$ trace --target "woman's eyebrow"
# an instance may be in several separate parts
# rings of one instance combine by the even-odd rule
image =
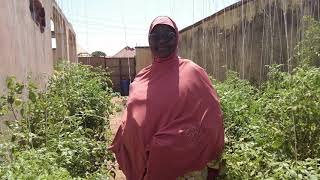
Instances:
[[[170,29],[166,29],[168,30],[161,30],[155,31],[152,33],[157,33],[170,32],[176,32]]]

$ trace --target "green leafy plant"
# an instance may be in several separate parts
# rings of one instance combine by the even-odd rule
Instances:
[[[111,102],[111,97],[112,90],[108,85],[110,80],[107,73],[100,69],[94,69],[88,66],[63,62],[58,64],[53,76],[49,80],[46,90],[41,91],[37,89],[36,85],[30,81],[24,85],[16,81],[14,77],[9,77],[7,81],[8,93],[1,98],[1,107],[0,112],[11,112],[14,116],[15,121],[7,121],[12,133],[11,142],[3,144],[2,152],[4,160],[1,165],[3,172],[1,177],[18,177],[22,174],[31,174],[30,178],[37,177],[42,177],[36,169],[42,170],[48,174],[44,177],[66,178],[88,178],[101,171],[108,161],[111,165],[115,160],[112,154],[107,151],[106,145],[110,143],[110,130],[108,117],[114,106]],[[114,167],[110,166],[102,171],[108,173],[105,176],[111,177]],[[29,169],[15,169],[19,166],[34,166]],[[24,86],[27,99],[22,102]],[[45,165],[53,164],[53,171]],[[41,167],[35,165],[36,161]],[[5,173],[15,171],[11,174]],[[29,176],[20,176],[24,178]]]
[[[64,179],[66,180],[72,178],[69,173],[65,168],[59,167],[56,160],[57,154],[53,152],[49,152],[45,149],[33,149],[26,151],[19,151],[14,154],[14,158],[11,163],[7,164],[7,166],[0,166],[0,177],[3,179]]]
[[[91,53],[91,56],[94,57],[106,57],[106,53],[105,53],[101,51],[95,51]]]
[[[319,60],[320,43],[318,43],[320,32],[320,23],[308,18],[308,27],[305,33],[305,39],[299,43],[295,51],[296,54],[295,59],[297,66],[290,72],[281,72],[281,65],[273,65],[269,67],[268,80],[258,88],[253,87],[248,81],[240,79],[236,72],[229,72],[225,81],[221,82],[213,81],[221,100],[222,109],[224,114],[224,118],[226,137],[227,138],[224,157],[226,164],[220,176],[226,179],[320,179],[320,111],[320,68],[316,67]]]
[[[265,84],[259,99],[263,108],[261,110],[266,120],[267,118],[266,126],[274,128],[274,131],[265,131],[266,135],[270,137],[275,137],[270,140],[274,148],[278,149],[280,154],[285,154],[291,158],[303,160],[303,159],[320,157],[320,123],[319,119],[320,115],[320,69],[315,67],[304,68],[300,67],[295,68],[292,73],[280,72],[279,68],[273,67],[269,73],[270,79]]]
[[[258,88],[253,87],[248,81],[239,79],[235,72],[229,72],[226,81],[222,82],[213,81],[214,84],[220,97],[224,118],[226,138],[227,139],[224,157],[226,163],[226,167],[222,173],[222,176],[227,179],[263,179],[272,178],[276,179],[317,178],[320,176],[319,152],[320,136],[319,106],[320,84],[320,69],[312,66],[303,68],[299,67],[295,68],[292,73],[280,72],[280,66],[270,66],[269,80],[262,87]]]
[[[319,66],[320,64],[320,25],[319,21],[316,20],[311,17],[304,17],[304,22],[306,26],[306,29],[304,33],[304,39],[296,46],[295,51],[295,61],[299,66],[310,65],[315,65]]]

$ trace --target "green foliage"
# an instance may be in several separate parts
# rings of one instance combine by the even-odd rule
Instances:
[[[95,51],[91,53],[91,56],[94,57],[106,57],[106,53],[105,53],[101,51]]]
[[[122,106],[120,105],[116,105],[115,108],[116,113],[117,112],[121,112],[122,110]]]
[[[248,81],[239,79],[236,72],[229,71],[227,75],[226,81],[222,83],[215,81],[213,82],[221,100],[222,109],[224,114],[224,119],[226,128],[225,132],[227,136],[231,141],[238,140],[243,137],[247,135],[252,127],[248,124],[259,114],[255,114],[255,105],[254,103],[257,89],[250,85]]]
[[[259,145],[252,141],[253,142],[238,142],[232,147],[233,151],[228,150],[225,155],[225,159],[227,163],[227,166],[223,176],[226,179],[275,179],[320,179],[320,170],[319,166],[320,162],[320,158],[313,159],[309,158],[301,161],[297,161],[290,159],[278,160],[276,155],[272,152],[265,150],[263,146]]]
[[[213,81],[221,100],[222,109],[224,113],[224,118],[226,137],[227,138],[224,157],[226,164],[221,176],[226,179],[320,179],[320,173],[320,75],[320,69],[315,66],[319,62],[320,42],[320,23],[307,17],[308,27],[305,33],[305,39],[299,43],[295,50],[296,55],[295,58],[298,66],[290,73],[281,71],[281,65],[274,65],[269,67],[268,80],[258,88],[253,87],[248,81],[239,79],[235,72],[229,72],[226,81],[222,82]]]
[[[66,180],[71,178],[69,172],[65,169],[59,166],[56,161],[57,153],[49,152],[45,149],[39,149],[35,150],[34,150],[23,151],[25,152],[19,151],[14,154],[14,160],[6,166],[0,166],[0,177],[3,179],[53,179],[64,179]]]
[[[295,58],[297,62],[300,66],[309,65],[320,65],[320,22],[310,17],[305,17],[304,19],[306,26],[307,27],[305,32],[304,33],[304,39],[299,43],[295,49]]]
[[[320,69],[310,66],[298,67],[291,73],[281,72],[279,66],[270,67],[269,80],[259,89],[254,88],[248,81],[239,79],[235,72],[229,72],[227,80],[222,83],[215,81],[213,82],[220,97],[222,108],[224,115],[225,131],[227,140],[224,158],[226,161],[226,168],[223,176],[227,179],[253,179],[251,178],[264,179],[271,178],[276,179],[319,178],[320,176],[320,146],[320,120],[319,122],[320,112]]]
[[[115,160],[112,154],[108,152],[106,146],[110,141],[110,130],[108,117],[114,106],[111,102],[111,95],[112,91],[108,84],[109,79],[108,74],[104,73],[102,69],[93,69],[87,66],[63,62],[57,66],[53,76],[49,81],[47,89],[41,92],[37,88],[30,80],[25,89],[28,97],[26,101],[22,102],[23,85],[19,83],[12,77],[8,78],[7,82],[9,93],[2,97],[0,112],[12,111],[16,121],[9,121],[8,125],[12,131],[11,143],[4,145],[1,152],[11,152],[3,157],[6,157],[1,167],[4,167],[9,164],[8,168],[2,168],[8,172],[14,172],[10,177],[18,177],[22,174],[29,174],[33,177],[41,177],[37,169],[45,168],[44,172],[48,172],[45,178],[58,177],[69,179],[78,177],[85,178],[92,177],[102,171],[101,169],[109,161]],[[108,173],[104,175],[109,177],[113,170],[111,168],[103,171]],[[15,169],[19,166],[32,166],[32,168],[26,169]],[[46,167],[46,164],[53,164],[54,171]],[[2,173],[3,177],[9,177],[9,173]],[[35,164],[38,160],[41,167],[38,168]],[[3,103],[3,99],[7,99],[7,103]]]
[[[320,157],[320,123],[319,119],[320,115],[320,68],[306,67],[296,67],[292,73],[280,72],[279,67],[272,67],[269,76],[270,81],[267,81],[262,89],[259,100],[263,108],[261,110],[266,120],[267,118],[266,127],[273,127],[273,132],[267,130],[262,132],[263,133],[270,137],[276,137],[270,139],[270,143],[277,149],[279,150],[279,154],[285,155],[291,158],[303,160],[303,159]]]

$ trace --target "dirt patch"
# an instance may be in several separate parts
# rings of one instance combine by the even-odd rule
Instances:
[[[121,124],[121,119],[125,105],[126,101],[126,97],[116,97],[112,99],[112,101],[116,106],[115,111],[110,117],[110,126],[113,137],[114,137],[115,133],[117,132],[118,128]],[[125,176],[121,170],[119,168],[117,163],[116,165],[116,175],[115,180],[126,180]]]

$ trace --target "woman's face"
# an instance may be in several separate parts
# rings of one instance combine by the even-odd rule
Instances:
[[[161,24],[155,26],[149,35],[149,44],[153,55],[157,57],[164,58],[168,57],[170,55],[175,51],[177,44],[177,37],[174,29],[171,27],[167,25]]]

